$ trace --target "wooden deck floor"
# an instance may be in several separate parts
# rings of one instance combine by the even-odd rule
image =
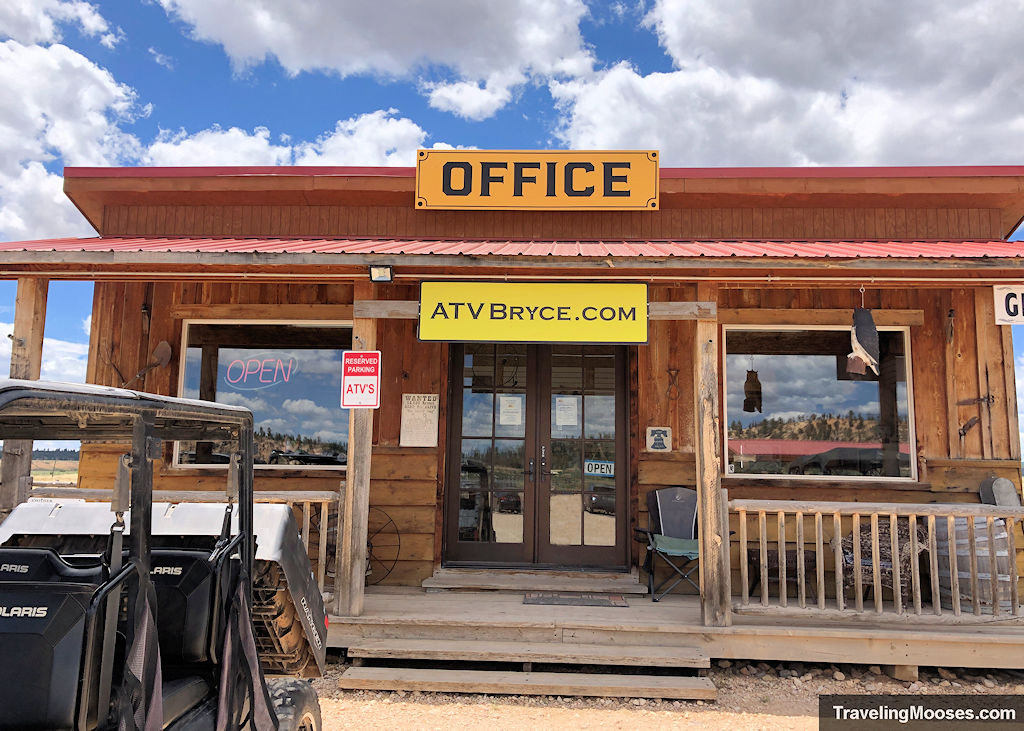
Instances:
[[[647,598],[630,597],[628,607],[597,607],[525,605],[521,592],[429,592],[411,588],[368,588],[362,617],[331,617],[328,645],[344,649],[354,639],[385,638],[476,640],[694,647],[713,658],[727,658],[963,667],[1024,668],[1024,626],[996,621],[980,626],[925,624],[880,624],[864,616],[853,618],[818,618],[813,611],[799,617],[777,617],[734,614],[732,627],[703,627],[697,597],[671,596],[655,604]]]

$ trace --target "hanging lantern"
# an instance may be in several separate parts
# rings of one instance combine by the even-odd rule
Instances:
[[[869,309],[858,307],[854,311],[851,333],[851,342],[852,350],[847,359],[847,372],[851,374],[865,375],[869,367],[877,376],[879,372],[879,339],[877,329]]]
[[[762,412],[762,388],[758,377],[758,373],[754,370],[747,370],[744,386],[744,392],[743,411],[748,412]]]

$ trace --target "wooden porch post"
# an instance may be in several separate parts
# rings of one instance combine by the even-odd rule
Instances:
[[[718,320],[696,320],[694,392],[696,462],[700,547],[701,557],[699,566],[702,616],[703,624],[711,626],[727,626],[731,624],[731,582],[729,560],[728,515],[721,486],[718,349]],[[700,283],[698,287],[698,301],[718,302],[718,288],[716,284]]]
[[[11,353],[10,378],[39,379],[40,372],[48,288],[48,279],[18,278]],[[6,440],[3,447],[2,464],[0,471],[0,517],[26,499],[28,479],[31,473],[32,448],[33,442],[29,440]]]
[[[350,410],[349,438],[345,489],[341,494],[339,510],[340,518],[334,604],[334,613],[339,616],[359,616],[363,613],[367,542],[373,417],[374,409],[361,408]],[[376,350],[377,320],[369,318],[353,318],[353,350]],[[372,283],[356,282],[354,289],[354,301],[372,299]]]

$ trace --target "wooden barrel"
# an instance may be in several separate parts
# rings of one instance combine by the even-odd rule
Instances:
[[[997,595],[1001,612],[1009,613],[1011,609],[1011,578],[1010,563],[1009,542],[1003,519],[994,519],[993,524],[994,546],[990,545],[986,517],[974,517],[978,599],[983,613],[992,614],[992,566],[991,557],[994,553],[997,578]],[[961,608],[964,613],[972,613],[973,593],[972,588],[968,517],[957,517],[954,521],[954,537]],[[946,518],[935,519],[940,595],[943,608],[952,608],[952,598],[948,528]]]

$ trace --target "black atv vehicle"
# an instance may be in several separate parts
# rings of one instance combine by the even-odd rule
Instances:
[[[251,412],[241,408],[104,387],[0,380],[0,438],[130,441],[130,452],[122,456],[110,503],[67,501],[22,503],[0,526],[0,728],[67,729],[321,729],[318,696],[308,682],[293,677],[265,680],[265,674],[314,676],[322,672],[326,650],[326,612],[290,510],[284,505],[261,505],[253,506],[253,425]],[[161,456],[163,442],[176,440],[229,444],[230,462],[226,469],[228,504],[153,503],[153,459]]]

